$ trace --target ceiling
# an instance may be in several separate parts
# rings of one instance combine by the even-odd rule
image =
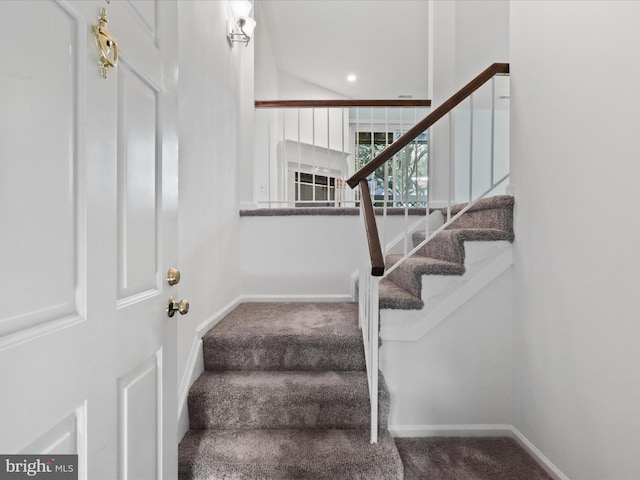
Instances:
[[[427,99],[427,28],[428,4],[426,0],[258,0],[263,10],[270,36],[277,68],[281,74],[286,74],[334,92],[336,98],[373,99],[394,99],[402,95],[410,95],[416,99]],[[356,74],[357,81],[349,83],[346,78],[349,74]]]

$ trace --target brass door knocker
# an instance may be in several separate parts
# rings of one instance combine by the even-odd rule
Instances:
[[[102,77],[106,79],[108,74],[108,68],[112,67],[116,67],[118,59],[118,50],[117,41],[109,31],[107,27],[108,20],[107,17],[106,9],[102,8],[99,19],[99,25],[93,25],[93,29],[100,54],[100,64]]]

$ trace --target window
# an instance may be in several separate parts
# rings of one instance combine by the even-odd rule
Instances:
[[[380,206],[384,204],[386,192],[387,206],[426,206],[427,196],[427,184],[428,140],[427,133],[422,133],[416,139],[395,155],[387,164],[385,177],[385,166],[378,168],[369,182],[376,206]],[[404,132],[398,130],[394,132],[370,132],[358,131],[355,136],[356,150],[355,166],[357,170],[366,165]]]
[[[332,177],[295,172],[295,202],[296,207],[328,206],[334,206],[336,198],[335,192],[336,179]]]

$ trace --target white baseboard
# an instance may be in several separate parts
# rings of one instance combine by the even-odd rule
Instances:
[[[247,294],[240,297],[242,302],[354,302],[354,297],[350,294],[321,294],[317,295],[305,294],[283,294],[277,295]]]
[[[194,340],[190,353],[188,363],[181,381],[178,393],[178,442],[189,429],[189,423],[187,403],[188,393],[191,386],[204,370],[204,363],[202,353],[202,338],[197,336]]]
[[[531,442],[515,427],[511,426],[513,437],[537,462],[545,472],[551,476],[555,480],[569,480],[569,478],[557,467]]]
[[[468,425],[389,425],[388,429],[393,437],[434,437],[438,436],[447,437],[471,437],[492,436],[496,437],[500,436],[512,438],[525,450],[552,479],[557,480],[571,480],[556,466],[515,427],[510,424],[470,424]]]
[[[196,332],[198,341],[203,335],[220,321],[229,313],[233,310],[241,303],[245,301],[241,295],[235,298],[215,313],[199,324]]]
[[[188,429],[189,424],[188,417],[187,401],[189,389],[193,383],[204,370],[204,363],[202,355],[202,336],[242,302],[242,296],[238,296],[215,313],[197,326],[193,339],[187,363],[181,379],[178,391],[178,442]]]

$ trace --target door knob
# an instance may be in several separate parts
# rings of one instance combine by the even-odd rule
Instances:
[[[180,280],[180,271],[172,267],[168,270],[167,277],[167,281],[170,286],[172,286],[178,284]]]
[[[187,314],[189,310],[189,302],[184,299],[178,302],[174,302],[173,297],[170,297],[168,300],[167,313],[169,317],[173,317],[176,311],[183,315]]]

